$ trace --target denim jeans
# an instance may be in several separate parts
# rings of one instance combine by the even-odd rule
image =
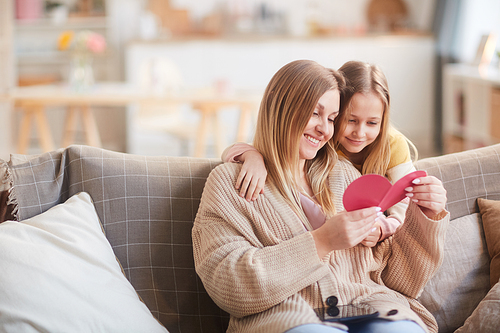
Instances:
[[[379,318],[375,318],[355,323],[350,323],[348,333],[402,333],[400,332],[408,333],[424,333],[424,330],[419,325],[412,321],[407,320],[397,321],[391,321]],[[287,333],[346,333],[343,330],[319,324],[304,324],[306,325],[300,325],[285,332]]]

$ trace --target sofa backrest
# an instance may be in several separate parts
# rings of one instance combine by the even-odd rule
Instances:
[[[41,213],[83,190],[91,195],[107,237],[129,280],[152,313],[171,332],[224,332],[228,324],[229,316],[215,305],[206,292],[195,271],[192,251],[191,230],[206,179],[210,171],[218,164],[220,160],[182,157],[149,157],[120,153],[84,146],[71,146],[66,149],[34,156],[12,155],[9,164],[10,177],[13,184],[10,194],[10,200],[17,204],[13,212],[19,221]]]
[[[419,160],[415,164],[417,169],[426,170],[428,174],[435,176],[441,180],[447,192],[447,209],[450,211],[452,220],[467,215],[478,212],[477,201],[478,197],[494,200],[500,200],[500,144],[490,146],[436,157]]]

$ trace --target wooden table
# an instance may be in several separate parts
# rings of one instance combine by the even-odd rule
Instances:
[[[35,124],[38,130],[40,145],[43,151],[50,151],[56,148],[50,127],[47,121],[45,107],[50,106],[63,106],[67,107],[62,143],[63,148],[72,143],[77,126],[77,118],[80,114],[82,121],[82,125],[86,140],[86,144],[98,147],[102,146],[99,133],[91,106],[125,106],[133,104],[144,105],[152,104],[160,105],[170,103],[189,103],[193,108],[201,113],[201,120],[198,126],[196,137],[194,156],[199,157],[204,156],[206,139],[210,134],[215,137],[217,152],[221,153],[225,146],[222,139],[223,131],[220,127],[216,115],[221,108],[229,106],[239,107],[240,113],[237,136],[237,141],[245,141],[248,135],[248,127],[253,112],[257,111],[260,96],[256,94],[244,94],[222,95],[207,91],[192,90],[179,92],[175,94],[154,94],[143,92],[130,84],[118,82],[104,82],[97,84],[88,90],[76,92],[65,84],[41,85],[37,86],[17,87],[9,91],[9,97],[22,114],[18,140],[18,153],[25,154],[28,147],[31,125]]]

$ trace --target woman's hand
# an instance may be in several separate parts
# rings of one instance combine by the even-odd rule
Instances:
[[[414,185],[405,189],[407,192],[406,196],[408,197],[420,207],[422,211],[427,217],[432,218],[444,211],[446,202],[447,201],[446,192],[440,180],[433,176],[428,176],[424,177],[416,178],[413,182]]]
[[[380,239],[382,233],[380,224],[376,221],[372,228],[370,234],[360,243],[363,245],[367,247],[373,247],[377,244]],[[383,216],[378,217],[383,219]]]
[[[336,250],[340,250],[350,248],[355,246],[364,240],[370,233],[374,232],[374,224],[379,216],[383,214],[378,207],[371,207],[350,212],[344,211],[334,216],[328,220],[319,228],[311,232],[314,239],[319,257],[322,258],[331,251]]]
[[[264,187],[267,176],[267,172],[262,155],[257,150],[250,150],[245,152],[238,157],[239,161],[244,162],[236,182],[236,189],[240,191],[240,196],[245,198],[249,201],[257,200],[257,196],[263,192]]]

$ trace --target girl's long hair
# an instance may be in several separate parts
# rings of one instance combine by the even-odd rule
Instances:
[[[380,68],[375,65],[358,61],[349,61],[342,66],[339,71],[344,77],[346,81],[346,86],[341,97],[341,112],[335,124],[335,131],[334,138],[336,149],[340,145],[339,140],[347,125],[351,113],[352,103],[352,97],[357,93],[366,94],[373,93],[381,100],[384,107],[381,123],[380,132],[376,139],[371,144],[364,148],[366,157],[362,165],[361,174],[373,173],[385,176],[390,160],[390,133],[391,129],[390,120],[390,98],[387,80]]]
[[[266,88],[260,107],[255,137],[253,145],[263,156],[268,172],[268,180],[279,192],[290,205],[300,218],[307,221],[300,204],[299,193],[301,189],[295,177],[300,174],[298,169],[299,163],[299,145],[303,132],[311,117],[320,97],[327,91],[334,89],[341,91],[344,86],[344,79],[335,70],[326,68],[313,61],[305,60],[298,60],[290,63],[281,68],[273,77]],[[335,214],[333,196],[328,183],[328,176],[337,160],[337,156],[332,138],[324,147],[320,149],[314,159],[306,161],[305,171],[316,200],[322,207],[327,217]]]

